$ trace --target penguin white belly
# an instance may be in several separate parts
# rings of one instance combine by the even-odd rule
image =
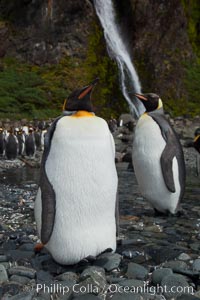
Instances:
[[[160,129],[156,122],[149,116],[145,114],[140,117],[135,130],[135,135],[133,145],[133,153],[132,158],[136,176],[139,186],[141,192],[144,197],[151,203],[153,207],[162,212],[168,211],[172,213],[175,213],[179,200],[180,192],[179,176],[178,163],[176,157],[174,157],[173,162],[173,174],[176,192],[172,193],[168,190],[164,181],[160,161],[162,153],[165,147],[166,143],[162,136]]]
[[[97,117],[82,118],[68,117],[63,117],[58,122],[55,129],[45,169],[49,180],[52,185],[56,195],[56,213],[53,231],[49,242],[45,245],[57,262],[64,264],[73,264],[90,255],[95,256],[110,247],[114,252],[116,248],[116,233],[115,210],[117,187],[117,175],[114,160],[114,154],[111,135],[106,122],[102,119]],[[41,192],[39,189],[36,200],[35,209],[35,215],[39,233],[41,229]]]

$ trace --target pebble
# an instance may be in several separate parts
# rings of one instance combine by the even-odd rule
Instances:
[[[182,261],[181,261],[175,260],[177,261],[170,261],[165,263],[164,266],[166,268],[171,268],[174,272],[178,273],[182,273],[183,270],[187,270],[188,268],[188,266],[186,262]]]
[[[128,270],[127,268],[126,276],[130,279],[134,279],[145,280],[148,274],[148,270],[142,266],[138,264],[131,262],[128,265]]]
[[[122,257],[122,256],[117,253],[105,253],[101,255],[100,255],[94,263],[97,266],[99,266],[103,268],[107,271],[112,271],[114,269],[118,268],[120,264]]]
[[[34,295],[34,291],[31,291],[27,292],[19,293],[19,294],[8,298],[8,300],[32,300]]]
[[[5,255],[0,255],[0,262],[7,262],[8,261],[8,257]]]
[[[187,261],[191,259],[191,256],[186,253],[182,253],[178,256],[178,260]]]
[[[112,298],[112,300],[143,300],[143,298],[139,295],[131,293],[116,293]]]
[[[164,277],[169,276],[167,275],[172,275],[173,273],[172,269],[168,268],[163,268],[161,269],[157,269],[153,271],[152,276],[152,280],[154,285],[161,284],[162,281]]]
[[[173,274],[164,277],[161,283],[161,285],[164,289],[163,295],[168,299],[175,298],[173,297],[179,296],[185,292],[183,290],[189,287],[189,285],[186,280],[184,276],[175,274]],[[177,290],[175,291],[174,292],[174,287],[177,287]],[[166,291],[165,289],[166,286]],[[173,287],[173,292],[172,290]]]
[[[23,276],[17,275],[13,275],[10,277],[10,281],[18,282],[19,283],[23,285],[26,285],[30,280],[30,278]]]
[[[84,294],[86,295],[82,295],[74,298],[71,300],[100,300],[102,299],[97,296],[90,294]]]
[[[2,265],[0,265],[0,284],[4,283],[4,282],[8,281],[8,275],[6,270],[4,266]]]
[[[28,268],[23,266],[19,266],[17,267],[11,267],[8,271],[10,275],[19,275],[27,277],[32,279],[35,278],[36,270],[32,269],[33,268]]]
[[[136,287],[143,287],[144,285],[144,281],[135,279],[127,279],[125,280],[124,280],[120,282],[119,283],[120,286],[127,287],[131,287],[129,288]]]
[[[195,259],[193,263],[192,267],[194,271],[200,272],[200,259]]]
[[[74,284],[77,283],[78,279],[78,275],[74,272],[66,272],[61,274],[57,276],[56,275],[56,279],[62,281],[68,280],[74,282]]]

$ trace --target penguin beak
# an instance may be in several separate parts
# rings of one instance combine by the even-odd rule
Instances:
[[[148,101],[148,100],[144,95],[135,93],[134,95],[140,100],[143,101]]]
[[[64,112],[66,104],[67,103],[67,99],[65,99],[63,105],[62,109]]]
[[[86,96],[87,94],[91,92],[91,91],[97,83],[99,80],[99,78],[96,78],[95,80],[91,82],[88,86],[86,86],[78,97],[79,100]]]

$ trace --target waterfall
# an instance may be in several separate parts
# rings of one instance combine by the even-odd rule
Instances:
[[[116,60],[119,69],[121,86],[122,92],[125,98],[129,105],[131,112],[138,118],[144,111],[144,107],[142,103],[136,98],[132,96],[132,101],[130,97],[132,91],[133,96],[133,89],[137,93],[141,93],[141,87],[138,76],[135,69],[128,52],[125,44],[119,32],[118,27],[115,21],[115,13],[113,4],[112,0],[94,0],[95,9],[101,23],[102,27],[104,31],[104,35],[106,40],[108,52],[110,57]]]

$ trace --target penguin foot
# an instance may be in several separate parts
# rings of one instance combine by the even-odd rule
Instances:
[[[88,256],[81,260],[78,264],[80,265],[84,265],[88,263],[93,263],[96,259],[96,257],[91,255]]]
[[[170,214],[168,212],[164,212],[158,211],[155,207],[154,210],[154,216],[156,217],[167,216]]]
[[[41,252],[41,251],[44,247],[44,244],[42,243],[37,243],[34,248],[34,252],[36,253]]]
[[[113,249],[109,248],[106,249],[102,252],[98,255],[100,255],[105,253],[109,253],[113,251]]]
[[[179,210],[173,215],[177,217],[188,216],[188,212],[186,210],[182,209],[180,210]]]

